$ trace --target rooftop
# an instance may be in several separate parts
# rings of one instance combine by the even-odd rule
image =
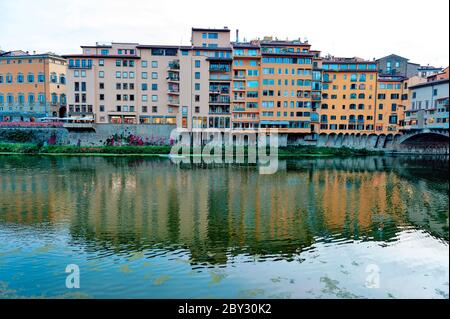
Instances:
[[[342,57],[326,56],[328,57],[324,57],[323,62],[326,63],[344,63],[342,64],[351,63],[376,63],[376,61],[372,61],[363,59],[358,57]]]
[[[447,78],[445,79],[439,80],[427,82],[417,84],[409,87],[410,89],[414,89],[419,88],[430,86],[439,85],[447,83],[449,83],[449,79]]]
[[[37,57],[52,57],[58,59],[62,59],[62,57],[52,52],[40,53],[36,53],[35,51],[31,54],[27,51],[17,50],[13,50],[15,51],[8,51],[4,52],[4,51],[0,52],[0,59],[15,58],[23,59]]]
[[[193,27],[192,30],[194,32],[230,32],[230,28],[229,30],[228,27],[225,26],[224,28],[199,28]]]

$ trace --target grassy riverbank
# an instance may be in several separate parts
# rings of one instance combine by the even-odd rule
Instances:
[[[12,153],[17,154],[64,155],[83,155],[114,156],[138,155],[145,156],[151,156],[166,155],[170,154],[171,146],[101,146],[91,147],[69,146],[42,146],[34,144],[0,144],[0,153],[8,154]],[[315,147],[307,146],[301,146],[295,147],[292,146],[288,147],[280,147],[278,151],[279,157],[283,158],[298,157],[327,156],[357,156],[380,155],[380,152],[375,152],[363,149],[361,150],[356,150],[344,147],[340,148]]]

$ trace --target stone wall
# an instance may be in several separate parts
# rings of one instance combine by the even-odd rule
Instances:
[[[174,125],[137,125],[115,124],[95,124],[94,126],[95,132],[83,132],[71,130],[69,133],[69,144],[73,145],[77,145],[79,140],[81,146],[96,146],[105,145],[106,140],[110,138],[116,134],[119,135],[127,136],[131,134],[141,137],[144,142],[148,142],[154,144],[170,144],[170,132],[177,127]]]
[[[141,137],[143,141],[155,144],[170,144],[170,133],[176,127],[173,125],[136,125],[114,124],[94,124],[93,130],[78,131],[73,129],[59,128],[0,128],[0,142],[9,143],[39,143],[48,144],[67,145],[98,146],[105,145],[107,139],[116,134],[126,136],[130,134]]]

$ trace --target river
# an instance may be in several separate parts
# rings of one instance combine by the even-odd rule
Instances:
[[[273,175],[260,175],[257,167],[240,165],[206,166],[175,165],[168,160],[136,157],[83,157],[0,155],[0,298],[300,298],[449,298],[449,198],[448,157],[381,157],[317,158],[280,161],[279,171]],[[68,289],[66,285],[66,265],[76,265],[80,272],[80,288]]]

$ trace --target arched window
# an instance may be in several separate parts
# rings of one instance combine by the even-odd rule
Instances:
[[[325,122],[324,123],[328,121],[328,119],[327,115],[321,115],[321,116],[320,120],[321,118],[321,122]]]
[[[54,105],[58,103],[58,97],[56,93],[52,93],[51,96],[51,101],[53,105],[54,103]]]
[[[34,104],[35,102],[35,97],[34,93],[29,93],[28,96],[28,103],[30,104]]]
[[[44,73],[40,72],[38,75],[38,82],[40,83],[44,83],[45,81],[45,77]]]
[[[18,103],[20,104],[24,104],[25,102],[25,98],[23,93],[18,93],[17,100]]]
[[[44,104],[45,102],[45,94],[41,92],[41,93],[38,94],[38,101],[40,104]]]
[[[66,97],[66,95],[65,94],[61,94],[60,97],[60,104],[65,106],[67,102]]]
[[[364,93],[360,93],[358,97],[360,99],[365,99],[365,94]]]
[[[65,74],[61,74],[60,77],[60,83],[62,84],[66,84],[66,79]]]
[[[350,95],[350,99],[356,99],[357,95],[358,94],[353,93]]]
[[[50,75],[50,81],[53,83],[57,83],[57,76],[55,72],[52,72]]]
[[[364,104],[359,104],[358,107],[359,110],[364,110],[365,106]]]
[[[27,78],[28,83],[34,83],[34,74],[32,73],[28,73]]]
[[[355,110],[356,108],[356,104],[350,104],[349,108],[352,110]]]
[[[17,83],[23,83],[24,81],[24,77],[23,73],[18,73],[17,76]]]

